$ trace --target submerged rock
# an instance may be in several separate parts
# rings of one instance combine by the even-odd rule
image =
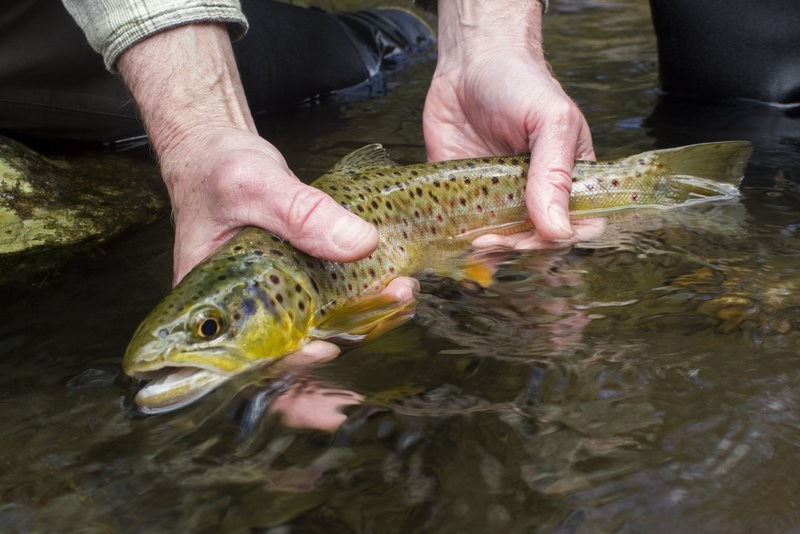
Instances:
[[[0,136],[0,283],[16,276],[53,266],[85,245],[103,242],[127,229],[154,221],[165,212],[168,202],[157,171],[150,165],[109,154],[72,156],[61,158],[44,157],[21,143]]]

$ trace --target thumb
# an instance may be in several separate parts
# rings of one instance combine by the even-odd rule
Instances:
[[[321,191],[293,178],[281,181],[274,190],[263,199],[259,217],[248,216],[249,224],[265,228],[286,239],[299,249],[315,257],[337,261],[352,261],[363,258],[375,250],[378,243],[378,232],[374,226],[344,208],[329,196]]]

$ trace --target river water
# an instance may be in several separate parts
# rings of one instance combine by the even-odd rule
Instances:
[[[726,139],[750,139],[757,147],[739,200],[611,222],[608,235],[570,249],[502,256],[494,286],[484,289],[426,275],[416,317],[406,325],[317,368],[242,379],[177,413],[139,417],[130,406],[135,387],[119,370],[130,333],[169,287],[171,232],[168,220],[129,234],[37,281],[0,287],[0,529],[4,532],[488,532],[780,532],[800,529],[800,358],[797,351],[800,322],[800,190],[792,180],[800,171],[800,121],[789,112],[751,104],[697,107],[658,96],[657,57],[646,1],[560,0],[546,17],[546,39],[552,66],[590,121],[599,158],[612,158],[658,147]],[[361,91],[363,97],[309,107],[290,116],[260,120],[262,132],[277,143],[298,175],[311,180],[351,150],[379,140],[402,163],[425,159],[420,116],[433,58],[423,58]],[[289,396],[305,409],[321,413],[338,405],[347,418],[335,433],[293,427],[270,407]]]

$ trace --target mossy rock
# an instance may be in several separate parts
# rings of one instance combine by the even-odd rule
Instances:
[[[80,155],[61,157],[46,157],[20,143],[0,136],[0,283],[15,276],[49,267],[86,245],[102,242],[128,229],[154,221],[165,213],[168,203],[159,175],[152,165],[111,154]]]

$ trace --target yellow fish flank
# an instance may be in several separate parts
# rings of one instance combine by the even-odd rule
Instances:
[[[346,264],[315,259],[266,231],[247,227],[187,275],[144,320],[131,340],[124,359],[124,371],[132,377],[149,381],[136,395],[136,402],[144,413],[157,413],[177,409],[201,397],[231,377],[294,352],[313,339],[360,341],[407,317],[408,306],[393,304],[377,294],[393,278],[412,275],[426,268],[436,269],[436,260],[466,251],[471,240],[481,234],[518,231],[528,228],[524,194],[529,158],[524,156],[495,157],[400,166],[390,161],[380,145],[369,145],[349,155],[312,184],[332,196],[346,208],[379,227],[379,248],[365,260]],[[569,208],[573,217],[634,208],[663,208],[732,197],[751,151],[749,143],[733,141],[654,151],[609,162],[576,162]]]

